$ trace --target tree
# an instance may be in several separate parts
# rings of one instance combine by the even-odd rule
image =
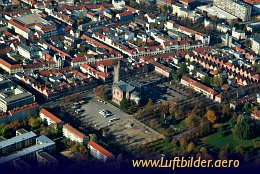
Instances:
[[[146,106],[147,107],[153,106],[154,103],[153,102],[151,98],[149,98],[149,99]]]
[[[188,115],[189,116],[185,118],[184,122],[187,127],[191,128],[196,127],[198,123],[198,118],[194,115],[196,114],[191,113]]]
[[[214,77],[212,81],[214,82],[212,83],[219,87],[221,87],[223,84],[223,80],[221,76],[219,75],[218,75]]]
[[[226,130],[225,126],[221,126],[218,128],[218,132],[222,135],[220,136],[225,136],[226,134]]]
[[[215,112],[212,110],[208,110],[206,113],[207,120],[211,122],[211,123],[215,123],[217,119]]]
[[[124,98],[123,98],[120,103],[120,108],[125,109],[123,110],[127,110],[131,105],[130,101],[128,99]]]
[[[29,120],[29,126],[33,129],[37,128],[41,125],[41,121],[42,122],[40,117],[34,118],[36,117],[31,117]]]
[[[187,148],[187,152],[189,153],[194,152],[194,151],[196,148],[195,144],[191,141],[188,145]]]
[[[237,138],[246,140],[251,138],[251,134],[252,135],[250,126],[247,120],[245,119],[241,119],[240,122],[239,120],[235,126],[233,132],[234,130],[235,137],[237,137]]]
[[[245,45],[249,48],[251,48],[252,44],[250,39],[246,38],[245,41]]]
[[[202,153],[204,155],[208,153],[207,149],[205,147],[201,147],[200,149],[200,153]]]
[[[91,140],[95,142],[97,142],[97,138],[96,134],[89,134],[90,140]]]
[[[245,155],[245,151],[242,145],[240,144],[235,147],[237,148],[235,148],[237,153],[243,157]]]
[[[186,149],[188,142],[187,143],[187,138],[185,137],[181,137],[179,140],[180,145],[182,149]]]
[[[106,90],[104,85],[101,85],[97,87],[96,88],[94,91],[95,95],[96,95],[102,99],[107,100],[107,97]]]

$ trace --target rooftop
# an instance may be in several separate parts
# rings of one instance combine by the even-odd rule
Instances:
[[[10,139],[8,139],[4,141],[0,142],[0,148],[3,148],[11,145],[25,140],[28,139],[35,137],[36,137],[36,134],[34,132],[30,131],[30,132],[22,134],[23,135],[16,136]]]
[[[93,141],[92,140],[87,144],[92,147],[104,155],[108,157],[112,157],[114,155],[108,151]]]

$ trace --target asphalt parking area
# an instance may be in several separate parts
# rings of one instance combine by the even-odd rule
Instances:
[[[118,108],[107,102],[105,104],[102,102],[98,101],[98,99],[94,98],[93,98],[87,103],[82,105],[81,108],[85,111],[79,114],[78,115],[78,116],[84,126],[92,126],[98,128],[96,129],[100,129],[123,121],[131,117],[129,115],[123,111]],[[99,110],[103,110],[102,109],[110,111],[112,114],[112,115],[105,118],[104,116],[99,113]],[[110,118],[111,120],[113,118],[117,118],[118,119],[112,122],[109,122]]]

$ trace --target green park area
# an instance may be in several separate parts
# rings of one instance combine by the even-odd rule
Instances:
[[[242,145],[245,148],[253,147],[254,146],[254,142],[259,142],[256,144],[259,144],[260,142],[260,137],[258,137],[254,139],[246,140],[242,140],[235,137],[233,133],[230,134],[226,136],[222,136],[219,132],[214,134],[213,134],[206,137],[202,139],[204,143],[212,147],[218,149],[222,149],[220,148],[224,147],[229,144],[234,148],[238,145]]]

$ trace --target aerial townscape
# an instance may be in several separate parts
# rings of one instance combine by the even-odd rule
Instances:
[[[162,157],[170,159],[175,156],[201,158],[214,160],[221,159],[238,159],[240,163],[253,169],[260,164],[260,6],[260,0],[0,0],[0,167],[25,172],[48,168],[53,170],[78,168],[83,171],[97,168],[101,170],[119,170],[135,159],[157,159]]]

